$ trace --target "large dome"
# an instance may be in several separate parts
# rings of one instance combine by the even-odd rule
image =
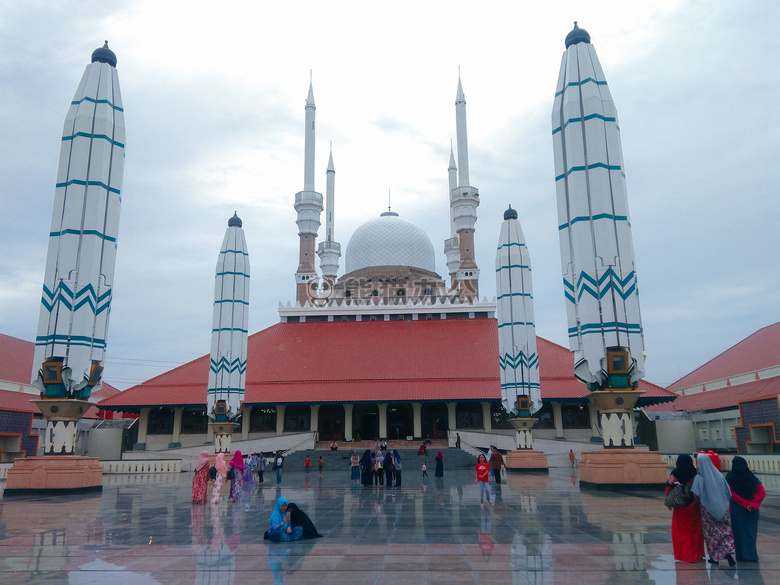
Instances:
[[[408,266],[423,269],[435,273],[435,255],[433,246],[427,234],[419,227],[410,221],[400,218],[397,213],[388,211],[360,226],[351,237],[345,252],[345,268],[347,273],[369,267],[382,266]]]

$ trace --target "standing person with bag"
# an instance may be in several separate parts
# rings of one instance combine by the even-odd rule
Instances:
[[[674,559],[682,562],[695,563],[700,562],[704,556],[704,541],[702,527],[702,518],[699,502],[693,497],[691,492],[697,472],[691,456],[686,454],[680,454],[677,459],[675,468],[670,475],[667,482],[666,491],[667,497],[665,501],[673,512],[671,530],[673,553]],[[682,506],[670,507],[671,502],[669,496],[674,489],[682,492],[688,503]]]
[[[692,490],[693,494],[700,502],[702,518],[702,527],[709,557],[708,562],[716,566],[722,558],[726,559],[730,566],[735,566],[736,562],[732,556],[735,552],[734,540],[732,532],[729,511],[729,505],[731,498],[731,492],[728,484],[722,474],[715,467],[710,457],[706,454],[697,454],[697,471]]]
[[[284,458],[282,455],[282,451],[278,450],[276,455],[274,459],[274,468],[276,472],[276,484],[280,485],[282,481],[282,472],[284,468]]]
[[[490,449],[491,449],[490,463],[492,467],[496,484],[497,485],[501,485],[501,475],[502,467],[505,466],[504,460],[502,455],[494,445],[491,445]]]
[[[746,460],[740,456],[735,456],[732,461],[732,471],[725,476],[731,491],[730,511],[732,528],[735,543],[736,557],[737,562],[758,562],[757,543],[759,508],[765,497],[765,489],[760,481],[749,469]]]

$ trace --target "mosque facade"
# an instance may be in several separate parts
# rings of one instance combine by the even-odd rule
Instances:
[[[279,306],[280,322],[248,337],[245,392],[236,441],[312,432],[318,440],[341,441],[381,438],[393,440],[448,439],[457,432],[472,433],[480,447],[514,435],[502,402],[495,301],[479,300],[479,271],[475,258],[475,227],[480,194],[470,182],[465,95],[459,78],[456,97],[457,153],[451,149],[448,173],[450,237],[444,242],[448,280],[436,273],[434,246],[425,231],[390,208],[357,228],[345,248],[343,275],[339,277],[342,253],[335,234],[335,169],[331,152],[327,166],[325,197],[314,188],[315,100],[311,83],[305,109],[304,187],[294,197],[299,240],[299,262],[295,274],[295,300]],[[214,438],[205,413],[209,355],[203,356],[101,402],[103,409],[139,414],[134,449],[154,450],[199,445]],[[538,412],[540,437],[588,440],[597,436],[596,415],[587,398],[587,390],[573,375],[569,350],[539,337],[542,407]],[[643,381],[639,385],[646,391],[638,406],[674,399],[661,388]],[[323,212],[326,223],[318,246]]]

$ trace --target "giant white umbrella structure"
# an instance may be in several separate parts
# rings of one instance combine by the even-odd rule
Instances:
[[[240,419],[245,387],[247,352],[250,270],[249,258],[241,219],[235,214],[228,220],[228,227],[224,236],[216,268],[212,334],[207,401],[207,412],[214,432],[215,452],[231,452],[231,433]]]
[[[503,405],[510,414],[510,419],[516,431],[516,444],[519,450],[533,450],[532,428],[536,422],[532,415],[542,407],[538,358],[534,318],[533,291],[530,256],[516,210],[510,206],[504,213],[496,254],[496,315],[498,327],[500,375]],[[508,468],[547,468],[546,457],[541,452],[508,455],[507,464]]]
[[[35,348],[32,383],[42,392],[39,406],[48,420],[44,451],[48,454],[73,453],[75,447],[76,423],[89,406],[87,399],[101,384],[114,279],[125,150],[124,116],[115,55],[106,45],[94,51],[69,108],[64,124]]]

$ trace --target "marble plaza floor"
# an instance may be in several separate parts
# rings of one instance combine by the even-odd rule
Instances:
[[[190,504],[190,474],[150,476],[105,476],[102,495],[15,497],[0,499],[0,585],[68,585],[335,584],[563,584],[587,585],[608,583],[675,585],[715,583],[780,584],[780,489],[775,478],[763,478],[769,494],[762,508],[759,535],[760,563],[746,563],[737,567],[674,563],[670,538],[670,512],[663,506],[662,491],[605,492],[580,490],[578,479],[569,469],[552,469],[548,475],[512,474],[496,493],[495,507],[480,507],[478,490],[470,470],[446,470],[444,480],[421,480],[416,461],[410,460],[400,488],[352,487],[346,470],[326,469],[323,475],[286,471],[280,489],[272,479],[246,493],[242,503],[228,503],[225,489],[219,506]],[[279,494],[295,502],[308,513],[325,538],[286,544],[272,544],[262,539],[273,505]]]

